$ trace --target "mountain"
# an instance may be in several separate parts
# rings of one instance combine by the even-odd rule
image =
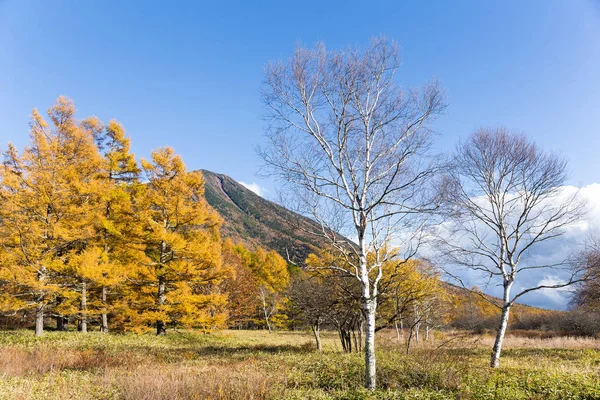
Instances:
[[[310,253],[324,246],[312,232],[320,229],[320,225],[314,221],[291,211],[254,193],[228,176],[205,170],[201,170],[205,180],[205,195],[207,202],[223,217],[223,224],[221,228],[221,236],[230,238],[235,242],[240,242],[251,249],[259,246],[276,251],[285,258],[287,253],[294,262],[302,262]]]

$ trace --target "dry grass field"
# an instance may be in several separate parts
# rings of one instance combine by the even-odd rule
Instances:
[[[371,393],[362,390],[362,354],[344,354],[335,333],[324,333],[324,352],[316,353],[310,334],[298,332],[226,331],[210,334],[187,332],[170,332],[165,338],[150,335],[47,332],[42,338],[35,338],[30,331],[0,332],[0,399],[205,399],[600,399],[600,340],[578,338],[540,338],[515,335],[507,337],[501,368],[492,371],[487,367],[492,336],[437,332],[434,340],[420,343],[407,355],[393,332],[384,332],[378,336],[378,391]]]

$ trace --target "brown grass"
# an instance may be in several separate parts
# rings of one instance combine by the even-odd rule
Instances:
[[[171,363],[156,362],[152,357],[142,360],[133,353],[125,352],[118,355],[99,350],[36,349],[32,351],[18,348],[2,347],[0,351],[0,379],[5,382],[11,381],[17,385],[0,385],[0,398],[15,399],[53,398],[56,393],[63,393],[64,398],[71,398],[70,393],[81,399],[95,398],[113,398],[132,400],[237,399],[257,400],[267,398],[277,379],[270,376],[254,361],[250,360],[239,362],[204,365],[196,361]]]
[[[517,335],[507,334],[502,348],[508,349],[515,348],[553,349],[600,349],[600,340],[598,339],[587,337],[557,336],[545,338],[546,337],[528,337]],[[482,346],[492,347],[495,337],[491,335],[481,335],[480,337]]]
[[[147,400],[228,399],[246,399],[251,400],[267,398],[274,383],[275,379],[269,378],[265,372],[253,362],[245,362],[233,365],[219,366],[165,365],[158,369],[152,365],[143,365],[130,370],[121,369],[110,372],[105,378],[108,384],[117,386],[123,399],[130,400],[143,399]]]
[[[136,358],[132,353],[128,357],[123,354],[119,356],[108,353],[101,349],[95,349],[75,350],[51,348],[38,348],[30,350],[14,347],[0,347],[0,377],[15,377],[33,375],[39,375],[62,370],[68,370],[91,371],[116,366],[121,366],[125,363],[133,364]]]
[[[561,336],[554,333],[549,333],[541,331],[508,331],[503,342],[503,349],[519,349],[523,348],[540,349],[589,349],[600,350],[600,339],[591,337],[573,336]],[[477,334],[466,331],[449,331],[439,332],[437,331],[431,334],[431,340],[427,341],[421,339],[419,343],[413,341],[411,345],[411,349],[422,349],[441,348],[445,349],[458,347],[463,348],[492,348],[495,340],[495,332],[490,332],[483,334]],[[382,346],[398,346],[399,344],[394,330],[388,329],[378,333],[378,340]],[[403,345],[408,334],[404,332],[404,339],[399,343]]]

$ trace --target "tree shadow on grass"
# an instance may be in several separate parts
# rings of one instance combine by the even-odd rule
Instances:
[[[223,358],[234,362],[254,356],[259,357],[278,354],[307,354],[315,351],[312,346],[304,345],[292,346],[294,345],[250,345],[228,346],[209,345],[201,346],[178,346],[159,348],[148,346],[141,345],[137,346],[131,346],[127,349],[133,353],[146,355],[152,360],[164,362],[176,362],[194,359],[213,358]]]

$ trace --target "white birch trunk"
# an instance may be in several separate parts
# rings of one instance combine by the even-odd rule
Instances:
[[[43,294],[39,294],[37,297],[37,304],[35,318],[36,323],[35,324],[35,336],[40,336],[43,334],[44,326],[44,314],[45,302],[44,304],[45,299]],[[37,279],[41,284],[46,278],[46,266],[41,266],[37,273]]]
[[[157,295],[158,297],[158,305],[162,308],[166,301],[166,285],[164,279],[161,275],[159,278],[158,291]],[[166,335],[166,330],[165,321],[161,320],[156,321],[157,335]]]
[[[160,248],[160,273],[158,280],[157,303],[158,307],[162,310],[162,306],[164,306],[166,302],[166,285],[165,278],[162,274],[164,269],[164,264],[166,263],[167,251],[167,245],[165,241],[162,241]],[[166,328],[165,321],[161,320],[156,320],[157,335],[166,335]],[[167,227],[168,225],[168,221],[164,220],[164,226]]]
[[[375,345],[376,300],[367,300],[365,303],[366,319],[365,350],[365,387],[368,389],[376,389],[376,368]]]
[[[100,331],[104,333],[108,333],[108,321],[106,309],[107,305],[107,290],[106,286],[102,286],[102,302],[104,309],[102,314],[101,315],[101,324]]]
[[[421,318],[418,306],[416,304],[414,307],[415,318],[417,322],[416,322],[414,327],[415,335],[415,343],[419,344],[419,338],[420,322],[420,318]]]
[[[508,323],[511,304],[510,301],[510,290],[513,282],[505,282],[504,287],[504,297],[503,295],[504,304],[502,310],[500,325],[498,329],[497,334],[493,348],[490,365],[491,368],[495,368],[499,366],[499,361],[501,353],[502,346]]]
[[[312,325],[311,323],[312,330],[315,338],[317,350],[320,351],[322,351],[322,345],[320,337],[320,327],[319,323],[313,323]]]
[[[44,304],[40,302],[36,308],[35,321],[35,336],[40,336],[43,334],[44,326]]]
[[[268,329],[269,334],[273,333],[272,332],[270,321],[269,316],[270,318],[270,313],[268,310],[266,289],[262,287],[261,286],[260,292],[260,296],[262,301],[264,317],[265,317],[265,321]]]
[[[87,333],[87,283],[83,281],[82,285],[81,302],[81,307],[80,328],[80,332],[85,333]]]

